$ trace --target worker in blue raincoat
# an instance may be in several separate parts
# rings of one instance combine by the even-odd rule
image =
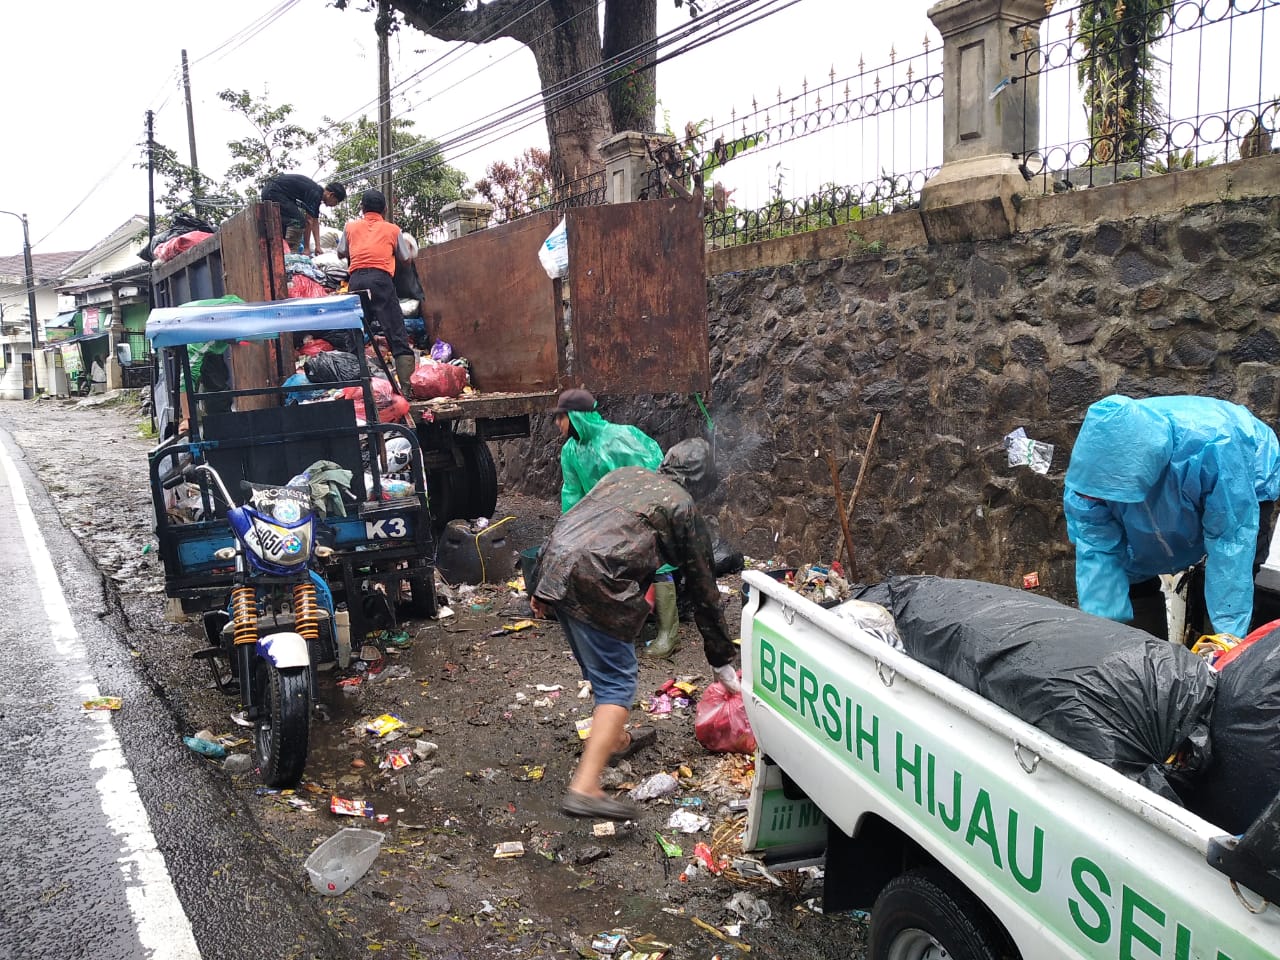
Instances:
[[[1254,575],[1266,553],[1273,503],[1280,494],[1280,444],[1274,431],[1241,406],[1213,398],[1178,396],[1137,399],[1112,394],[1090,406],[1071,455],[1065,483],[1064,504],[1069,537],[1076,547],[1076,580],[1080,607],[1091,613],[1138,626],[1158,636],[1168,637],[1158,575],[1177,573],[1204,561],[1203,604],[1213,631],[1244,637],[1252,616]],[[1188,597],[1189,624],[1195,627],[1196,597]]]

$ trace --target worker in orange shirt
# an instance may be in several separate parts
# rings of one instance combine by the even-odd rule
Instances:
[[[414,352],[409,340],[393,279],[397,261],[411,264],[415,253],[412,241],[399,227],[385,220],[386,200],[379,190],[369,189],[362,194],[360,206],[362,218],[347,222],[337,247],[338,256],[349,261],[348,290],[353,293],[368,290],[372,301],[373,318],[379,326],[395,359],[396,372],[403,395],[408,395],[410,378],[415,368]]]

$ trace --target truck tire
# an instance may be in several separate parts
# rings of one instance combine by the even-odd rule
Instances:
[[[886,885],[875,902],[871,915],[868,960],[1002,960],[1017,956],[983,905],[951,876],[939,869],[920,869],[898,876]]]
[[[497,494],[497,478],[496,467],[487,443],[482,439],[468,438],[461,447],[465,465],[464,472],[466,487],[469,493],[467,499],[467,510],[464,519],[472,519],[480,517],[488,518],[492,516],[496,508]]]

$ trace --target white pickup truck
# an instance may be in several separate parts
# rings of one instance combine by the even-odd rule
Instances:
[[[760,573],[747,572],[750,594],[741,618],[743,684],[748,715],[760,747],[745,848],[766,863],[793,865],[824,854],[826,910],[870,909],[870,960],[1058,960],[1262,960],[1279,957],[1280,861],[1280,797],[1240,839],[1078,752]]]

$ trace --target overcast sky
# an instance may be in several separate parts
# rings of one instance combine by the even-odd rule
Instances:
[[[156,111],[156,137],[188,160],[188,137],[179,70],[181,50],[189,51],[199,165],[217,180],[228,162],[224,144],[250,132],[215,96],[223,88],[243,89],[298,108],[294,118],[306,127],[365,114],[376,118],[377,70],[372,15],[353,9],[341,13],[320,0],[228,0],[198,4],[188,0],[47,0],[43,3],[4,3],[5,50],[0,63],[7,135],[0,151],[0,209],[28,214],[35,252],[87,248],[147,205],[146,174],[136,170],[148,107]],[[890,47],[917,52],[930,27],[925,0],[867,3],[850,0],[800,0],[778,14],[659,66],[659,118],[668,115],[672,126],[749,109],[749,101],[799,93],[802,80],[825,83],[832,68],[842,77],[856,72],[860,55],[868,65],[888,63]],[[397,83],[455,50],[451,56],[417,76],[395,99],[392,111],[415,119],[415,133],[438,140],[538,91],[532,55],[511,40],[479,45],[447,44],[406,27],[392,38],[392,83]],[[503,141],[447,160],[476,180],[489,162],[514,158],[526,145],[545,144],[545,127],[541,119]],[[21,251],[21,228],[12,218],[0,217],[0,255]],[[670,0],[659,0],[659,32],[685,25],[689,17]],[[807,176],[799,172],[786,175],[798,190]],[[299,172],[318,173],[310,162]]]

